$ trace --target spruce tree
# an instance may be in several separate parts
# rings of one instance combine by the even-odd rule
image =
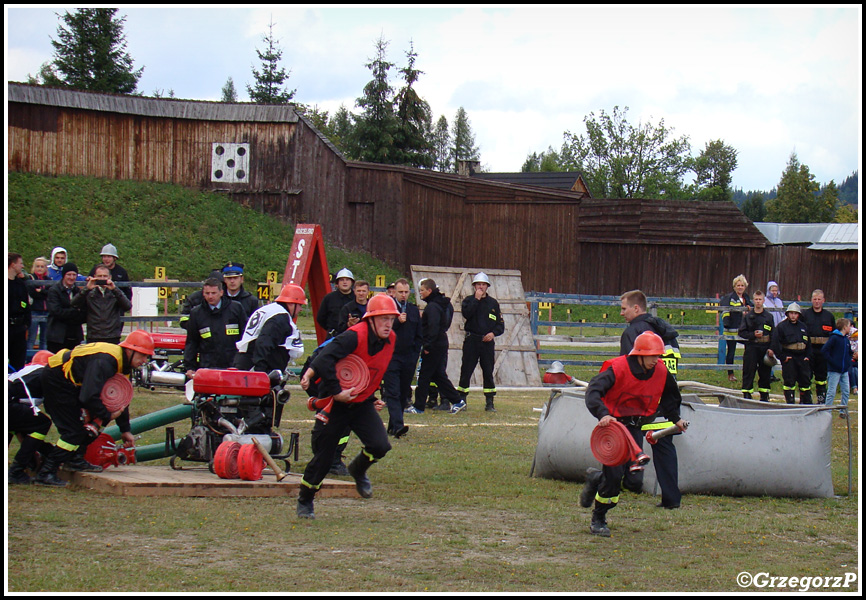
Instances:
[[[273,21],[271,20],[269,27],[269,33],[262,37],[268,48],[263,52],[256,49],[257,54],[262,63],[262,70],[251,69],[256,83],[252,86],[247,85],[247,90],[252,102],[259,104],[287,104],[291,102],[297,90],[288,91],[282,86],[289,78],[290,72],[279,66],[283,53],[273,35]]]
[[[398,124],[393,108],[393,92],[388,79],[388,71],[395,65],[386,58],[388,42],[380,37],[376,42],[376,55],[365,66],[371,70],[373,78],[364,88],[363,95],[356,100],[356,105],[363,111],[356,119],[352,139],[352,154],[355,159],[363,161],[387,164],[399,164],[401,157],[395,146],[395,136],[397,132]]]

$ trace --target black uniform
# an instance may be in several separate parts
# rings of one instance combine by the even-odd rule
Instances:
[[[628,325],[621,336],[620,345],[620,355],[626,355],[633,349],[635,340],[640,334],[650,330],[662,338],[664,345],[665,353],[661,358],[672,375],[676,376],[678,372],[678,365],[681,355],[677,339],[678,333],[676,329],[664,320],[653,316],[646,312],[634,318]]]
[[[351,290],[345,295],[338,289],[327,294],[323,299],[321,303],[316,317],[316,321],[327,333],[329,338],[334,337],[339,321],[340,311],[345,304],[355,299],[355,295]]]
[[[811,367],[812,349],[806,325],[800,321],[792,323],[789,319],[785,319],[774,328],[771,339],[771,346],[777,359],[782,363],[783,389],[787,404],[795,404],[795,392],[799,390],[801,404],[811,404]]]
[[[412,391],[411,383],[414,376],[421,347],[421,315],[417,305],[407,301],[403,306],[395,300],[399,311],[406,314],[406,321],[402,324],[397,317],[394,322],[393,329],[396,335],[395,350],[384,378],[382,387],[383,397],[387,404],[389,415],[388,432],[395,433],[401,431],[404,425],[403,411],[411,402]]]
[[[459,401],[459,394],[447,376],[448,344],[447,332],[453,319],[453,309],[450,298],[443,296],[438,288],[431,291],[426,300],[426,306],[422,314],[421,323],[422,346],[421,365],[416,386],[414,407],[419,412],[423,412],[426,406],[431,380],[436,385],[442,400],[453,404]]]
[[[31,314],[30,299],[25,280],[19,276],[12,280],[8,280],[7,290],[8,302],[8,315],[7,334],[9,358],[9,365],[17,370],[23,368],[27,360],[27,336],[31,323]]]
[[[770,346],[771,338],[774,327],[774,319],[772,313],[766,310],[759,313],[752,311],[744,316],[738,331],[738,336],[746,342],[743,357],[743,374],[741,391],[745,398],[751,399],[754,388],[755,373],[758,373],[758,391],[762,401],[769,401],[770,381],[773,367],[765,365],[764,358]],[[759,339],[754,332],[762,330],[763,334]]]
[[[272,307],[280,306],[277,302],[255,311],[248,320],[244,335],[237,345],[239,350],[234,360],[234,367],[243,370],[270,372],[274,370],[285,371],[290,360],[302,356],[304,349],[299,332],[287,310]],[[242,349],[246,339],[246,350]],[[264,318],[263,324],[258,322]],[[270,311],[275,313],[269,316]]]
[[[814,379],[818,404],[823,404],[828,384],[828,370],[826,360],[821,350],[824,345],[828,340],[831,333],[835,328],[835,317],[832,312],[822,308],[819,313],[810,307],[803,310],[800,318],[806,326],[812,347],[811,368]]]
[[[184,351],[184,362],[187,368],[193,370],[200,368],[225,369],[232,366],[237,352],[236,342],[240,341],[248,316],[240,303],[229,301],[223,297],[218,308],[213,309],[206,302],[194,308],[191,312],[187,327],[188,334]]]
[[[505,328],[498,301],[488,294],[478,301],[474,294],[464,298],[461,304],[461,311],[465,321],[465,331],[460,378],[456,389],[464,400],[469,391],[469,382],[476,366],[480,361],[483,380],[483,392],[487,401],[488,408],[492,408],[493,397],[496,392],[493,371],[495,360],[495,340],[484,342],[483,337],[491,332],[496,336],[503,335]]]
[[[52,446],[44,441],[52,423],[49,417],[37,407],[43,396],[41,379],[44,365],[29,365],[8,377],[8,433],[10,440],[13,434],[20,434],[20,447],[9,468],[9,483],[29,483],[30,479],[24,470],[31,465],[38,451],[46,455]]]

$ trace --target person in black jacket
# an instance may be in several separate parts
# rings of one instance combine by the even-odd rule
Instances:
[[[396,341],[394,353],[383,381],[383,398],[386,402],[389,414],[388,433],[398,438],[405,434],[409,428],[404,424],[403,411],[411,401],[412,391],[411,386],[421,348],[421,315],[417,306],[409,301],[410,285],[406,279],[400,278],[394,284],[394,298],[399,314],[395,320],[393,328],[396,335]]]
[[[228,262],[222,269],[222,274],[225,293],[225,297],[229,300],[241,303],[247,315],[251,315],[259,308],[260,303],[256,296],[244,289],[243,285],[244,281],[244,264],[235,262]]]
[[[101,251],[101,264],[108,268],[111,280],[117,283],[122,282],[126,283],[130,282],[130,277],[126,270],[117,263],[118,258],[118,253],[117,248],[111,243],[104,245]],[[127,298],[130,302],[130,307],[132,301],[133,291],[131,286],[118,286],[121,291]],[[96,269],[101,265],[96,265],[90,271],[89,276],[94,277]]]
[[[823,345],[829,340],[829,336],[835,328],[835,317],[833,313],[823,309],[825,298],[824,291],[817,289],[812,292],[810,307],[803,310],[800,319],[807,328],[812,348],[811,365],[812,374],[814,378],[816,398],[817,404],[824,404],[828,383],[828,368],[822,349]]]
[[[362,280],[356,280],[353,285],[353,292],[354,296],[353,300],[347,302],[341,307],[335,331],[338,334],[343,332],[360,322],[367,310],[368,297],[369,293],[369,282]]]
[[[664,320],[647,313],[648,306],[646,296],[641,290],[633,290],[622,294],[620,315],[625,319],[628,324],[621,336],[620,345],[620,355],[628,354],[634,346],[635,338],[645,331],[652,331],[662,338],[664,344],[665,354],[661,357],[669,372],[676,376],[678,371],[678,363],[681,357],[680,350],[677,339],[678,335],[677,330]]]
[[[494,401],[496,390],[493,374],[495,359],[495,337],[504,334],[505,326],[498,301],[488,294],[490,283],[488,276],[480,271],[474,278],[472,283],[474,294],[463,299],[461,306],[461,312],[465,322],[465,331],[460,378],[457,387],[461,399],[452,409],[451,413],[457,413],[466,408],[466,398],[468,394],[470,380],[476,366],[480,363],[483,380],[483,391],[486,402],[485,411],[495,412]]]
[[[236,344],[238,352],[234,360],[234,367],[243,370],[251,370],[269,373],[274,370],[285,371],[290,360],[298,359],[304,352],[304,346],[298,329],[294,322],[302,306],[308,304],[302,287],[292,284],[286,284],[275,301],[256,310],[249,318],[241,340]]]
[[[24,267],[23,259],[20,254],[9,252],[8,257],[8,279],[7,290],[8,306],[7,345],[9,356],[9,365],[16,370],[23,368],[27,359],[27,338],[31,323],[31,310],[30,299],[23,275]]]
[[[771,335],[771,348],[775,357],[782,363],[783,389],[786,403],[795,404],[795,392],[799,389],[800,397],[800,404],[812,404],[811,393],[811,365],[812,349],[807,327],[800,319],[801,311],[799,304],[795,302],[789,305],[786,310],[786,319],[778,324],[774,329]]]
[[[756,371],[758,375],[758,390],[761,401],[769,402],[770,382],[772,367],[767,365],[764,359],[768,355],[773,358],[773,352],[770,348],[770,342],[774,325],[774,316],[764,308],[765,297],[763,291],[757,289],[753,294],[754,309],[744,315],[738,333],[739,337],[745,341],[745,347],[743,357],[743,365],[742,392],[744,398],[751,399],[754,391],[753,385]]]
[[[94,275],[87,278],[87,282],[83,290],[71,300],[71,305],[82,310],[86,315],[87,330],[86,339],[87,343],[102,342],[118,344],[122,335],[123,323],[121,319],[122,315],[131,308],[132,304],[125,294],[117,287],[111,277],[109,268],[104,265],[98,265],[94,270]]]
[[[236,344],[241,338],[248,316],[240,303],[229,301],[223,297],[223,289],[218,280],[210,277],[203,285],[203,295],[205,302],[193,309],[188,322],[188,331],[184,355],[184,363],[187,368],[187,375],[191,380],[195,375],[195,371],[199,368],[226,369],[232,366],[237,350]]]
[[[28,342],[33,349],[43,350],[47,348],[45,334],[47,323],[47,294],[49,287],[45,285],[28,287],[31,301],[31,313],[32,317]],[[51,281],[47,271],[48,259],[44,257],[39,257],[33,260],[29,280],[42,281],[47,283]]]
[[[322,327],[327,334],[328,338],[334,337],[339,322],[340,312],[343,306],[355,298],[352,289],[355,279],[351,271],[347,268],[343,268],[335,275],[335,281],[337,289],[327,294],[322,300],[317,313],[316,318],[317,323]]]
[[[189,296],[185,298],[181,309],[179,321],[179,326],[185,330],[188,330],[188,323],[192,310],[204,302],[203,293],[203,289],[193,291]],[[208,279],[213,278],[218,281],[223,290],[225,290],[222,273],[220,269],[214,269],[209,274]]]
[[[439,391],[441,403],[437,410],[450,410],[452,404],[459,402],[459,395],[447,375],[448,343],[447,333],[453,318],[453,307],[449,298],[442,295],[434,280],[428,278],[419,283],[419,295],[426,303],[421,320],[422,343],[421,364],[415,392],[414,414],[423,413],[426,406],[431,381],[435,383]]]
[[[81,310],[72,306],[71,301],[81,290],[75,285],[78,277],[78,268],[74,263],[66,262],[61,269],[61,279],[48,290],[46,301],[49,315],[46,330],[47,349],[53,353],[57,353],[61,350],[73,348],[82,342],[84,337],[82,325],[85,320],[85,313]]]

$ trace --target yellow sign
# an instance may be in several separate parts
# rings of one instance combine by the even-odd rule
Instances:
[[[714,314],[718,312],[717,310],[706,310],[705,313],[712,314]],[[717,303],[705,303],[705,306],[719,306],[719,304]]]
[[[160,280],[164,280],[166,276],[166,271],[165,267],[156,267],[155,270],[155,277],[153,278]]]
[[[260,300],[269,301],[271,297],[271,287],[269,283],[257,283],[257,295]]]
[[[376,275],[375,286],[378,287],[385,287],[386,283],[385,282],[385,276],[383,275]]]
[[[539,302],[539,306],[538,304],[540,310],[549,310],[551,309],[553,305],[552,303],[544,302]]]
[[[270,284],[276,283],[278,280],[278,272],[276,271],[268,271],[267,274],[267,283]]]

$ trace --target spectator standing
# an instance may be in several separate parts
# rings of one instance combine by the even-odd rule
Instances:
[[[256,296],[244,289],[243,285],[244,281],[244,264],[236,262],[228,262],[222,269],[222,274],[226,298],[232,301],[241,303],[247,315],[251,315],[259,308],[260,303]]]
[[[180,313],[179,324],[184,330],[188,330],[188,323],[192,310],[204,302],[203,293],[202,288],[194,291],[188,296],[184,300]],[[221,288],[225,291],[225,286],[223,280],[222,271],[219,269],[214,269],[209,274],[208,279],[213,278],[217,280]]]
[[[630,353],[605,362],[600,373],[589,382],[585,399],[588,410],[599,422],[599,427],[609,427],[615,420],[625,425],[639,447],[643,445],[644,435],[640,427],[653,421],[658,411],[683,432],[687,426],[679,414],[681,398],[676,379],[667,370],[660,358],[664,351],[662,339],[654,332],[644,332],[637,338]],[[594,504],[590,527],[591,534],[607,537],[611,535],[606,520],[606,513],[618,504],[623,477],[628,468],[627,464],[616,466],[604,466],[603,470],[588,469],[586,484],[581,492],[579,504],[586,509]],[[657,453],[654,448],[653,462],[676,461],[676,457]],[[662,471],[677,473],[677,465],[665,465]]]
[[[398,438],[405,434],[409,428],[404,424],[403,411],[411,401],[412,391],[411,384],[414,376],[422,342],[421,331],[421,315],[417,306],[409,301],[410,285],[406,279],[401,278],[394,282],[394,299],[399,313],[394,322],[393,329],[396,335],[394,353],[383,381],[383,398],[387,405],[389,416],[388,433]]]
[[[740,274],[732,280],[733,291],[720,299],[720,306],[741,309],[733,311],[729,310],[722,313],[724,333],[726,340],[726,364],[733,365],[735,357],[739,327],[745,312],[751,305],[751,301],[745,293],[748,283],[744,275]],[[735,383],[736,379],[733,370],[728,370],[728,380]]]
[[[483,381],[483,392],[486,402],[485,411],[495,412],[494,401],[496,390],[493,374],[495,359],[495,337],[504,334],[505,326],[498,301],[489,295],[490,281],[486,273],[480,272],[472,279],[473,294],[464,298],[461,304],[461,311],[465,321],[465,337],[463,342],[461,371],[459,381],[456,388],[460,396],[459,402],[453,406],[451,412],[456,413],[466,409],[466,401],[469,391],[469,383],[476,366],[480,363]]]
[[[210,277],[203,285],[203,303],[193,309],[188,320],[187,338],[184,353],[184,364],[187,369],[186,374],[191,380],[195,375],[197,368],[226,369],[232,366],[237,352],[236,343],[241,340],[241,335],[246,325],[247,317],[242,304],[224,299],[221,281]]]
[[[822,346],[827,342],[831,333],[835,327],[836,319],[832,312],[823,309],[825,298],[824,291],[817,289],[812,292],[810,307],[802,311],[801,321],[806,325],[812,348],[811,368],[814,379],[817,404],[824,404],[828,381],[828,372],[825,357],[821,350]]]
[[[363,445],[362,450],[348,466],[348,471],[355,481],[357,491],[364,498],[372,497],[372,485],[366,473],[370,466],[384,457],[391,448],[381,417],[376,413],[384,407],[384,402],[373,395],[379,386],[393,354],[396,337],[392,330],[393,320],[398,313],[392,298],[380,293],[371,300],[363,321],[351,327],[322,349],[302,375],[300,384],[306,391],[315,380],[319,378],[318,393],[320,398],[334,400],[326,423],[317,419],[313,443],[315,454],[307,465],[301,482],[297,505],[297,515],[302,518],[314,518],[314,497],[329,470],[338,445],[346,430],[354,431]],[[336,363],[350,354],[359,357],[369,370],[369,383],[365,389],[342,389],[336,373]]]
[[[764,307],[771,315],[774,321],[774,327],[785,319],[784,305],[780,293],[780,289],[778,283],[771,280],[767,284]]]
[[[234,366],[239,369],[259,371],[268,373],[274,370],[285,371],[289,361],[296,359],[303,355],[304,349],[299,330],[294,323],[302,306],[308,304],[302,287],[292,284],[286,284],[275,301],[256,310],[247,321],[242,338],[236,344],[238,352],[234,360]]]
[[[122,335],[123,325],[121,318],[125,312],[131,309],[132,305],[131,300],[115,285],[108,267],[103,264],[95,266],[93,276],[88,276],[86,284],[82,291],[72,299],[71,304],[73,308],[77,308],[84,312],[87,326],[86,335],[86,343],[103,342],[114,344],[119,344]]]
[[[334,337],[337,333],[337,328],[342,307],[347,303],[354,300],[353,287],[355,280],[354,276],[348,268],[343,268],[336,274],[335,279],[336,289],[323,297],[316,316],[317,323],[327,332],[328,338]]]
[[[743,374],[741,390],[745,399],[751,399],[754,392],[754,382],[756,371],[758,375],[758,391],[761,401],[769,402],[770,382],[772,367],[766,364],[764,359],[767,354],[773,359],[774,355],[770,347],[770,342],[774,325],[774,320],[772,314],[764,308],[764,293],[760,290],[756,290],[753,294],[754,309],[744,316],[738,331],[738,336],[746,342],[743,357]]]
[[[641,335],[647,332],[655,333],[662,341],[662,351],[661,360],[672,377],[676,377],[680,353],[677,339],[678,333],[669,323],[647,313],[647,298],[641,290],[632,290],[621,295],[621,315],[628,324],[621,336],[620,345],[620,356],[629,356]],[[678,483],[678,458],[673,436],[667,436],[660,439],[653,447],[653,464],[661,493],[661,502],[658,507],[669,509],[680,508],[682,498]],[[641,491],[643,483],[643,471],[626,469],[623,474],[623,487],[637,493]],[[644,419],[640,426],[642,432],[670,427],[674,424],[659,411],[653,417]]]
[[[8,261],[7,304],[8,308],[7,343],[9,365],[17,371],[23,368],[27,361],[27,346],[28,336],[31,324],[31,312],[30,299],[24,276],[24,263],[21,255],[13,252],[8,252]]]
[[[63,276],[63,267],[68,261],[68,254],[65,248],[61,247],[55,247],[52,251],[50,263],[47,270],[50,280],[59,281]],[[77,281],[85,281],[86,278],[82,274],[78,274],[76,278]]]
[[[29,292],[31,303],[31,317],[41,317],[41,319],[32,319],[28,339],[32,348],[42,350],[46,349],[45,331],[47,324],[47,298],[48,286],[29,287]],[[29,279],[39,281],[50,281],[47,271],[48,259],[40,256],[33,261]]]
[[[841,401],[842,407],[841,416],[847,416],[847,409],[850,392],[850,384],[848,374],[852,365],[852,357],[849,337],[851,330],[851,321],[846,318],[839,318],[835,324],[835,328],[831,333],[828,340],[821,348],[821,352],[824,356],[828,372],[828,384],[824,404],[831,407],[834,403],[837,386],[841,389]]]
[[[786,310],[786,319],[775,327],[771,335],[771,348],[775,357],[781,362],[783,381],[783,390],[787,404],[795,404],[795,393],[799,390],[800,404],[812,404],[811,393],[811,365],[812,349],[806,325],[800,321],[801,310],[799,304],[791,303]]]
[[[85,320],[85,313],[72,305],[72,300],[80,293],[80,289],[76,286],[78,275],[78,268],[74,263],[66,262],[62,268],[62,276],[59,282],[49,288],[46,300],[48,311],[48,320],[46,330],[47,349],[55,354],[64,349],[72,349],[83,341],[84,337],[82,325]]]
[[[115,283],[123,282],[127,283],[130,282],[130,277],[126,270],[117,263],[118,258],[118,253],[117,248],[111,243],[104,245],[101,251],[101,264],[108,268],[111,280]],[[133,293],[132,287],[125,286],[120,288],[121,292],[127,297],[131,304]],[[96,270],[99,265],[92,268],[89,274],[90,278],[94,276]]]
[[[359,323],[362,319],[367,310],[367,306],[369,293],[369,282],[362,280],[356,280],[353,285],[353,289],[354,299],[344,304],[340,310],[338,322],[336,329],[337,333],[341,333],[347,329]]]
[[[414,413],[411,407],[408,412],[415,414],[423,413],[426,406],[431,381],[436,384],[440,397],[440,406],[435,410],[450,410],[452,405],[459,403],[459,395],[447,375],[448,348],[449,344],[447,333],[453,318],[453,307],[449,298],[443,295],[433,279],[427,278],[420,282],[418,287],[420,298],[426,302],[426,306],[422,314],[421,323],[422,344],[421,363],[415,393]]]
[[[852,325],[849,338],[851,347],[852,357],[852,365],[849,371],[849,385],[852,395],[858,395],[858,379],[859,349],[859,330]]]

